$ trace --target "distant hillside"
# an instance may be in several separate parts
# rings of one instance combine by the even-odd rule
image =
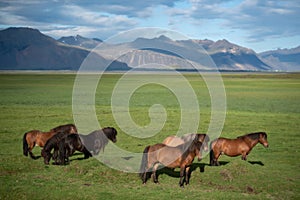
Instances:
[[[0,31],[0,61],[1,59],[0,68],[2,70],[78,70],[84,60],[90,52],[90,51],[61,43],[52,38],[41,33],[38,30],[29,28],[9,28],[4,30]],[[123,63],[115,62],[111,64],[110,69],[115,70],[129,69],[127,65]],[[99,55],[95,55],[98,65],[105,65],[111,62],[109,60],[105,59]]]
[[[290,49],[281,49],[270,51],[263,52],[259,54],[259,55],[264,62],[269,64],[271,66],[276,70],[287,71],[299,71],[300,69],[300,46],[298,46],[298,47]]]
[[[223,39],[224,40],[219,40],[215,42],[208,40],[198,40],[196,41],[204,47],[207,51],[214,61],[219,69],[230,70],[237,70],[235,69],[244,70],[257,71],[272,70],[272,67],[262,61],[255,52],[251,49],[245,48],[229,42]]]
[[[167,65],[177,69],[184,70],[193,69],[192,65],[197,66],[201,69],[206,70],[216,69],[210,64],[209,60],[211,57],[219,70],[231,70],[235,71],[239,70],[254,71],[259,71],[270,70],[273,68],[261,61],[253,50],[249,49],[230,43],[226,40],[222,40],[215,42],[208,40],[189,40],[175,41],[162,35],[160,37],[151,39],[139,38],[132,42],[111,46],[105,51],[113,55],[116,48],[117,49],[137,49],[139,50],[131,51],[119,59],[119,61],[127,63],[131,67],[144,65],[148,63],[156,63],[160,65]],[[146,47],[141,49],[141,47]]]

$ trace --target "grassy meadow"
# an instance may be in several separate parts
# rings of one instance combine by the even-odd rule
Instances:
[[[226,156],[221,156],[219,160],[224,164],[216,168],[209,166],[209,156],[204,157],[202,162],[194,161],[190,184],[183,189],[178,187],[179,177],[179,169],[171,173],[167,170],[161,172],[159,178],[160,184],[154,184],[151,179],[144,186],[137,174],[127,173],[110,168],[93,158],[86,160],[77,160],[84,156],[78,153],[71,158],[71,163],[66,166],[44,165],[43,159],[33,160],[22,155],[22,139],[25,132],[33,129],[37,129],[46,131],[61,124],[73,123],[72,106],[72,91],[76,74],[8,74],[1,73],[0,79],[0,199],[178,199],[300,199],[300,165],[299,160],[300,152],[300,138],[299,134],[300,120],[300,74],[242,73],[222,74],[226,92],[227,104],[226,119],[222,133],[223,137],[234,137],[248,133],[259,131],[267,132],[270,147],[266,149],[259,143],[250,153],[247,161],[242,161],[240,157],[231,158]],[[130,136],[122,131],[114,120],[110,106],[110,100],[114,86],[122,74],[104,74],[97,89],[95,101],[97,117],[102,126],[114,126],[118,131],[118,139],[117,146],[132,152],[142,152],[147,145],[161,142],[165,137],[176,133],[180,122],[180,115],[179,104],[172,92],[158,85],[147,85],[137,89],[130,101],[130,111],[132,118],[137,124],[144,126],[149,123],[148,108],[154,104],[159,103],[165,106],[168,117],[164,127],[159,134],[147,139],[138,139]],[[210,121],[210,97],[204,81],[198,75],[186,73],[186,77],[196,92],[201,112],[199,132],[206,132]],[[40,155],[40,147],[36,147],[33,151],[35,155]],[[146,74],[141,75],[135,74],[136,79],[143,78]],[[172,75],[164,75],[164,79],[172,79]]]

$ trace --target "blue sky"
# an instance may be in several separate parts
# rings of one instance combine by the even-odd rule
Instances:
[[[180,0],[176,1],[166,0],[153,0],[149,1],[133,0],[67,0],[63,1],[57,0],[0,0],[0,28],[15,27],[25,26],[39,29],[42,32],[55,38],[79,34],[86,37],[95,37],[104,40],[122,31],[126,31],[134,28],[147,27],[152,27],[163,28],[177,31],[186,36],[193,39],[208,39],[215,40],[226,39],[233,43],[250,48],[258,52],[280,48],[292,48],[300,45],[300,1],[296,0]]]

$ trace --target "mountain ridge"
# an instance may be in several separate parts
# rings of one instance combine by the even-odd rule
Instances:
[[[129,70],[133,67],[146,66],[146,68],[160,68],[165,65],[177,70],[191,70],[195,68],[202,70],[209,70],[250,71],[274,71],[276,70],[295,71],[299,70],[299,66],[300,46],[292,49],[281,49],[264,52],[258,54],[253,50],[230,42],[225,39],[214,41],[206,39],[202,40],[173,40],[163,35],[151,39],[140,37],[131,42],[116,44],[107,44],[102,40],[95,38],[87,38],[79,35],[71,36],[63,36],[57,40],[40,32],[39,30],[25,27],[12,27],[0,31],[0,57],[1,61],[0,66],[1,70],[63,70],[78,70],[83,61],[91,52],[96,53],[97,58],[102,66],[112,63],[108,70]],[[115,59],[114,57],[119,50],[125,52]],[[101,53],[101,45],[106,46]],[[212,60],[214,64],[210,64]]]
[[[39,30],[30,28],[25,28],[10,28],[0,31],[0,61],[1,59],[0,68],[2,70],[78,70],[85,59],[91,52],[90,50],[62,43],[46,35],[42,34]],[[107,64],[110,70],[130,69],[125,63],[121,63],[117,61],[112,61],[95,54],[93,57],[99,65],[106,66]]]

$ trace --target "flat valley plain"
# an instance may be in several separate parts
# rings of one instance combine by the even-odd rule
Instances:
[[[300,165],[299,161],[300,141],[300,73],[225,73],[222,77],[226,93],[227,106],[226,117],[221,136],[232,138],[252,132],[264,131],[268,134],[269,148],[265,148],[259,144],[250,152],[247,161],[242,161],[240,157],[228,157],[224,155],[220,157],[221,166],[215,167],[209,166],[209,156],[205,156],[200,162],[195,159],[191,176],[190,184],[183,189],[178,186],[179,178],[179,171],[161,170],[159,178],[160,184],[154,184],[150,179],[145,186],[136,173],[126,173],[109,167],[94,158],[79,160],[84,155],[77,153],[71,157],[71,162],[68,166],[45,165],[42,158],[35,160],[24,156],[22,152],[22,139],[25,132],[34,129],[46,131],[56,126],[68,123],[74,123],[72,111],[72,95],[74,82],[76,74],[38,73],[1,73],[0,81],[0,199],[180,199],[300,199]],[[150,84],[137,88],[130,100],[130,113],[134,122],[141,126],[147,126],[150,122],[148,111],[153,104],[162,104],[167,112],[167,120],[162,130],[153,136],[145,139],[133,137],[121,130],[115,120],[111,110],[111,96],[117,82],[123,74],[116,74],[104,74],[101,78],[95,96],[95,106],[98,119],[101,126],[114,126],[118,131],[118,140],[116,144],[119,148],[134,152],[142,152],[147,145],[159,143],[166,137],[177,133],[180,122],[180,105],[174,94],[167,88],[157,84]],[[183,74],[191,85],[195,92],[199,101],[200,112],[199,133],[206,133],[210,122],[211,110],[211,99],[205,82],[198,74]],[[164,79],[175,79],[171,74],[159,75],[135,74],[133,80],[143,79],[147,76],[160,76]],[[35,147],[33,151],[35,155],[40,155],[41,147]]]

